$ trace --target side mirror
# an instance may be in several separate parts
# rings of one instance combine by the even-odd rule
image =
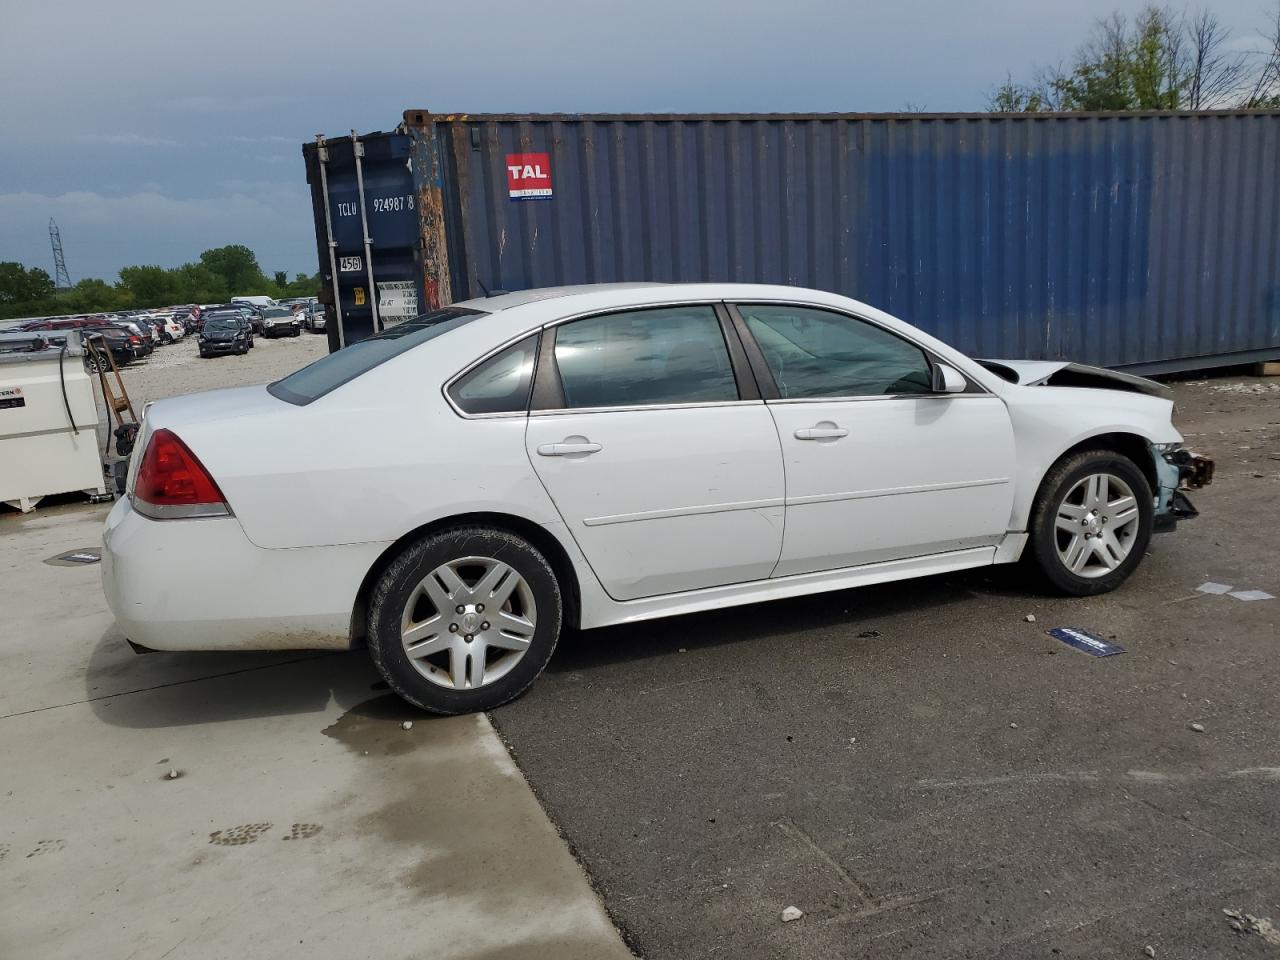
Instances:
[[[932,387],[934,392],[951,394],[956,393],[962,393],[966,390],[968,385],[964,376],[952,367],[943,363],[935,363],[932,372]]]

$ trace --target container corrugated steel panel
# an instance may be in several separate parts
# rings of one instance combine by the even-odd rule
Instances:
[[[1074,360],[1148,370],[1196,367],[1280,354],[1280,113],[1001,115],[436,116],[411,110],[398,133],[379,135],[399,164],[380,185],[415,198],[434,187],[439,200],[416,204],[420,225],[416,248],[405,250],[406,231],[390,229],[396,210],[370,217],[376,279],[383,250],[398,279],[409,263],[424,303],[442,289],[454,301],[500,289],[622,280],[771,282],[815,287],[847,294],[898,315],[973,355]],[[551,198],[518,200],[508,196],[506,157],[523,152],[549,155]],[[350,228],[335,233],[340,250],[351,246]],[[423,245],[428,226],[447,242]]]

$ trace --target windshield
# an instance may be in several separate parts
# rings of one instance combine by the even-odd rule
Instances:
[[[276,307],[272,308],[267,308],[264,313],[264,317],[286,317],[291,316],[291,311],[287,309]]]
[[[225,316],[215,316],[206,319],[204,326],[204,331],[224,332],[238,330],[240,326],[240,322],[238,318]]]
[[[299,405],[307,404],[393,358],[438,336],[486,314],[475,310],[451,307],[416,317],[364,340],[359,341],[321,359],[270,385],[268,391],[277,398]]]

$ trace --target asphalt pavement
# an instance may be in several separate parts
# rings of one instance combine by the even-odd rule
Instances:
[[[648,959],[873,957],[1144,957],[1276,957],[1280,946],[1257,932],[1235,930],[1225,908],[1280,922],[1280,711],[1277,707],[1280,600],[1250,602],[1195,591],[1206,580],[1280,594],[1280,388],[1275,379],[1178,384],[1179,421],[1191,443],[1219,460],[1219,480],[1194,497],[1204,516],[1154,540],[1149,556],[1129,584],[1105,598],[1070,600],[1046,596],[1003,569],[880,586],[572,635],[564,639],[547,673],[527,696],[491,715],[514,757],[588,872],[633,949]],[[1093,658],[1046,635],[1057,626],[1081,627],[1124,647],[1122,655]],[[789,905],[805,914],[791,923],[780,918]]]

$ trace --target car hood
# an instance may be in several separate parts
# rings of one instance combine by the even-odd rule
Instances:
[[[1065,361],[1019,360],[988,360],[978,360],[982,366],[1009,382],[1025,386],[1070,386],[1140,393],[1168,400],[1172,398],[1172,392],[1168,387],[1153,380],[1105,368]]]

